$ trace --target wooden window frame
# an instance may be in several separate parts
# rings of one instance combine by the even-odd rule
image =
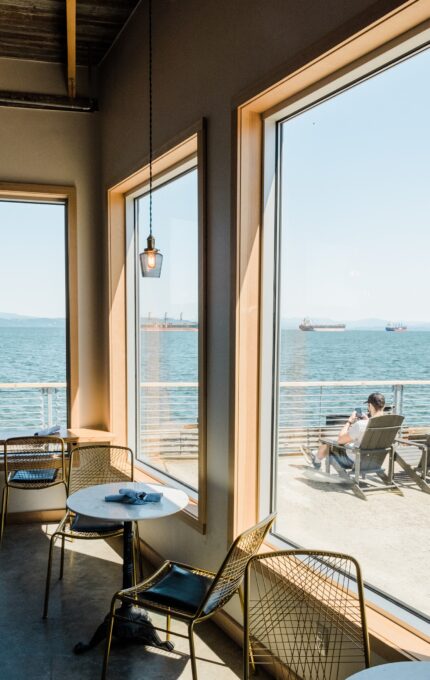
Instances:
[[[367,26],[364,17],[359,18],[357,25],[345,27],[329,38],[324,50],[320,45],[314,46],[314,57],[310,62],[309,55],[299,55],[294,65],[285,66],[285,76],[262,91],[251,92],[241,98],[235,111],[235,131],[236,155],[233,166],[236,201],[233,217],[236,226],[232,236],[232,246],[235,257],[232,264],[233,270],[232,324],[234,329],[233,367],[231,389],[234,412],[234,427],[232,432],[230,464],[230,519],[229,530],[231,539],[260,519],[260,485],[264,482],[260,477],[260,403],[262,392],[262,381],[260,360],[262,321],[262,230],[264,210],[272,199],[263,183],[264,161],[264,119],[315,89],[336,80],[351,69],[402,42],[408,37],[428,27],[430,18],[430,6],[427,0],[410,0]],[[372,604],[368,604],[368,616],[373,648],[389,659],[423,658],[428,647],[428,639],[410,626]],[[276,549],[268,544],[267,549]]]
[[[127,197],[147,185],[149,180],[149,163],[147,159],[136,171],[107,190],[108,212],[109,323],[109,430],[116,433],[116,441],[128,445],[128,399],[127,338],[127,280],[126,265],[127,213]],[[206,123],[203,119],[179,135],[156,154],[152,165],[154,182],[193,157],[197,158],[198,183],[199,261],[199,408],[198,502],[191,500],[188,506],[178,515],[201,533],[206,532],[206,407],[207,403],[206,390],[206,203]],[[165,477],[154,469],[149,470],[142,462],[137,461],[136,470],[137,478],[146,481],[165,483]],[[178,479],[177,486],[184,488]]]
[[[65,242],[66,256],[65,260],[66,276],[66,360],[68,428],[76,428],[80,427],[79,404],[79,378],[78,291],[77,233],[77,215],[76,192],[75,187],[69,186],[0,182],[0,200],[9,200],[40,203],[56,203],[65,205],[65,219],[66,237]]]

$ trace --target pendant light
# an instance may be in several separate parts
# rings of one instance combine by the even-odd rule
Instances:
[[[160,278],[163,256],[155,246],[155,239],[152,233],[152,185],[153,181],[152,174],[153,147],[152,132],[152,31],[152,0],[148,0],[149,24],[148,36],[149,56],[149,235],[147,238],[147,246],[140,255],[141,272],[143,277],[147,277]]]

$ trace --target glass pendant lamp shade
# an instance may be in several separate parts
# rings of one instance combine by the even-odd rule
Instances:
[[[162,264],[163,256],[155,247],[155,239],[151,234],[147,239],[147,247],[140,255],[141,272],[143,277],[149,277],[158,278],[160,277]]]
[[[149,235],[147,239],[147,248],[139,255],[140,259],[142,277],[160,278],[163,256],[155,246],[155,240],[152,234],[152,197],[153,175],[152,171],[153,151],[152,126],[153,113],[152,110],[152,0],[148,0],[148,9],[149,15],[148,19],[149,25],[148,37],[149,55],[149,152]]]

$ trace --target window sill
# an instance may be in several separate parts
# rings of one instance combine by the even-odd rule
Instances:
[[[390,662],[409,660],[430,660],[430,638],[423,632],[388,612],[374,603],[366,599],[366,615],[369,635],[371,652]],[[286,550],[295,547],[274,537],[273,542],[265,542],[259,552],[270,552],[282,549]]]
[[[178,513],[179,518],[194,528],[202,534],[206,534],[206,525],[199,518],[199,511],[197,493],[195,498],[189,497],[189,502],[185,509]],[[134,472],[134,476],[136,481],[147,483],[155,483],[167,486],[165,479],[162,478],[148,472],[147,468],[137,461],[135,461]],[[189,496],[189,490],[179,483],[175,484],[175,480],[168,480],[171,482],[171,486],[179,488],[185,491]]]
[[[430,638],[423,633],[385,611],[373,603],[366,602],[366,611],[370,640],[371,650],[380,656],[390,661],[415,660],[429,660],[430,656]]]

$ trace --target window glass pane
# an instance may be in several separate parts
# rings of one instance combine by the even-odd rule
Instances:
[[[0,250],[2,263],[0,269],[0,425],[2,431],[29,429],[34,431],[56,424],[67,426],[66,371],[66,332],[65,321],[66,313],[65,280],[65,205],[24,202],[0,201]]]
[[[138,458],[196,490],[198,486],[198,365],[198,203],[197,170],[194,169],[157,188],[153,193],[153,232],[157,246],[164,256],[160,278],[139,278],[140,354],[138,361],[140,382],[138,418]],[[138,197],[139,233],[139,253],[145,249],[148,234],[149,196]]]
[[[420,487],[397,462],[394,467],[394,482],[398,489],[387,490],[391,452],[362,458],[361,469],[373,467],[374,473],[361,477],[358,490],[342,474],[342,465],[359,467],[354,449],[327,468],[326,448],[318,449],[323,437],[336,439],[341,431],[356,444],[364,435],[366,423],[349,431],[347,420],[358,406],[366,416],[368,395],[377,391],[385,395],[386,411],[404,415],[404,431],[411,439],[430,430],[430,316],[427,304],[430,200],[430,95],[427,86],[430,54],[427,50],[279,124],[282,136],[281,177],[279,332],[274,494],[278,513],[276,532],[299,545],[350,553],[360,561],[366,581],[418,610],[430,611],[428,568],[429,523],[430,479]],[[423,476],[421,451],[408,447],[401,455]]]

